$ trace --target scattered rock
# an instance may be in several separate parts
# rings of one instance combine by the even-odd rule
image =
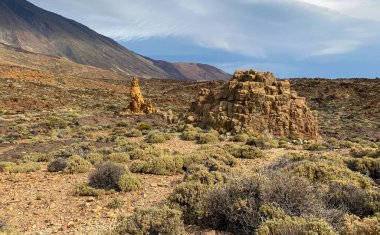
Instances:
[[[197,101],[193,103],[191,109],[196,115],[196,121],[203,125],[209,126],[221,132],[240,132],[243,130],[251,130],[259,132],[266,132],[278,136],[297,136],[310,139],[318,139],[319,135],[316,122],[303,97],[299,97],[296,92],[291,90],[290,83],[288,80],[280,81],[276,80],[272,73],[266,72],[257,72],[253,70],[247,71],[236,71],[231,80],[227,83],[218,91],[211,91],[208,89],[202,89],[200,93]]]

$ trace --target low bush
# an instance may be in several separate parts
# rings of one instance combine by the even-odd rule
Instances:
[[[292,235],[297,234],[304,235],[308,234],[319,235],[339,235],[330,224],[323,220],[316,218],[310,217],[306,218],[291,216],[284,217],[286,218],[268,220],[263,223],[255,233],[257,235]]]
[[[140,161],[136,163],[134,161],[131,165],[130,168],[132,172],[137,173],[155,174],[160,175],[172,175],[180,173],[184,172],[183,171],[183,160],[182,156],[173,156],[167,155],[165,156],[164,156],[153,158],[148,161],[142,162]]]
[[[233,141],[238,142],[244,142],[244,143],[248,141],[249,137],[249,135],[247,134],[239,134],[235,135],[232,139]]]
[[[179,210],[183,212],[185,222],[188,224],[199,224],[199,220],[200,216],[204,214],[202,207],[200,203],[204,195],[208,188],[208,186],[197,182],[185,182],[176,186],[172,194],[168,198],[170,206],[175,209]]]
[[[354,215],[346,215],[344,222],[344,224],[342,234],[345,235],[376,235],[380,234],[380,214],[376,214],[375,216],[371,217],[364,218],[362,219]]]
[[[97,197],[101,195],[105,194],[105,190],[101,189],[97,189],[89,186],[86,184],[83,184],[76,186],[73,193],[75,197],[76,196],[90,196]]]
[[[141,188],[141,183],[140,179],[136,176],[132,174],[125,174],[121,176],[118,181],[118,187],[121,191],[126,192],[136,191],[137,190]]]
[[[91,187],[104,189],[109,190],[113,189],[118,190],[119,190],[119,181],[121,177],[122,176],[126,173],[126,169],[123,165],[107,161],[97,166],[95,171],[90,174],[89,180],[89,184]]]
[[[146,141],[149,143],[163,143],[168,140],[167,139],[164,133],[157,131],[151,131],[153,132],[149,132],[146,138]]]
[[[185,130],[182,134],[181,138],[186,141],[194,141],[198,139],[199,137],[199,133],[194,130]]]
[[[210,172],[208,168],[202,165],[191,165],[187,170],[184,179],[185,182],[196,182],[207,185],[224,184],[227,180],[227,175],[224,173],[217,171],[212,171]]]
[[[320,151],[328,149],[326,148],[328,147],[323,144],[305,144],[304,146],[303,144],[303,149],[311,151]]]
[[[152,126],[149,124],[144,123],[140,123],[138,126],[138,130],[143,131],[147,131],[152,129]]]
[[[49,163],[47,168],[48,172],[60,172],[64,170],[67,166],[68,160],[61,157],[57,157],[59,158],[56,158],[52,161]]]
[[[134,213],[129,217],[121,221],[117,227],[113,232],[113,234],[134,234],[138,235],[153,234],[182,235],[186,234],[185,230],[181,212],[179,211],[167,208],[148,208],[146,209],[136,209]]]
[[[104,160],[107,161],[109,161],[119,163],[126,163],[130,161],[130,157],[129,154],[125,153],[121,153],[121,152],[119,153],[114,153],[104,156]]]
[[[230,154],[226,151],[218,147],[214,147],[204,146],[198,150],[185,156],[184,157],[184,167],[187,169],[190,165],[197,164],[201,164],[207,167],[211,171],[219,171],[224,172],[229,171],[231,167],[237,166],[237,159]]]
[[[370,158],[380,158],[380,148],[375,149],[373,148],[367,149],[369,148],[354,148],[356,147],[352,148],[351,149],[350,153],[352,157],[357,158],[369,157]]]
[[[44,153],[31,153],[33,154],[29,154],[22,157],[22,161],[25,162],[49,162],[54,156],[52,154]]]
[[[370,177],[375,180],[379,180],[380,178],[380,158],[376,158],[364,157],[362,158],[356,158],[346,159],[345,161],[347,164],[348,168],[354,171],[357,171],[366,176]]]
[[[66,167],[64,168],[63,172],[71,174],[80,173],[84,173],[89,171],[92,166],[92,164],[88,161],[81,157],[77,155],[75,155],[68,158]]]
[[[268,138],[260,136],[258,137],[253,137],[249,138],[247,142],[245,143],[248,145],[257,147],[261,149],[265,149],[278,148],[279,146],[278,141],[273,139]]]
[[[123,207],[125,203],[126,202],[122,199],[116,198],[114,199],[110,202],[108,203],[106,207],[110,209],[118,209]]]
[[[140,130],[136,129],[133,129],[129,131],[126,133],[127,138],[128,137],[141,137],[143,134]]]
[[[105,159],[103,155],[104,154],[96,153],[91,153],[89,154],[85,157],[83,158],[85,159],[91,163],[91,164],[95,166],[105,161]]]
[[[253,146],[241,145],[243,146],[237,145],[227,145],[226,147],[225,145],[226,150],[233,156],[237,158],[255,159],[256,158],[263,158],[266,156],[264,152],[258,148]]]
[[[8,164],[3,164],[3,166],[0,166],[0,168],[3,172],[14,173],[24,173],[35,172],[41,169],[41,165],[39,163],[33,162],[25,162],[27,163],[12,164],[6,163]]]
[[[203,134],[199,134],[198,140],[197,143],[200,144],[211,144],[218,143],[219,141],[219,136],[214,133],[201,133]]]

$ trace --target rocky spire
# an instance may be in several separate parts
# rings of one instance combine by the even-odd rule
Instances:
[[[130,103],[127,109],[128,112],[137,113],[143,113],[147,114],[156,112],[156,110],[153,106],[151,101],[149,100],[148,99],[145,103],[143,96],[142,95],[141,89],[139,85],[137,77],[133,77],[131,84],[130,91]]]

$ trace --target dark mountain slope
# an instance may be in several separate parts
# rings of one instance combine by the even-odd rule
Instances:
[[[0,0],[0,43],[15,48],[37,53],[67,58],[77,63],[118,71],[131,75],[135,75],[143,77],[173,78],[180,79],[193,79],[190,77],[184,76],[180,73],[172,73],[171,65],[162,67],[155,65],[155,61],[144,57],[130,51],[111,39],[101,35],[81,24],[61,16],[42,9],[32,4],[25,0]]]

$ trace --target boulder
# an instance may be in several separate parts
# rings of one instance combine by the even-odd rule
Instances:
[[[291,90],[290,81],[278,81],[271,72],[258,72],[254,70],[244,71],[239,70],[235,72],[231,80],[216,91],[211,91],[207,89],[202,89],[197,100],[191,104],[191,110],[194,114],[195,121],[204,126],[208,126],[223,133],[230,132],[238,132],[251,130],[259,132],[264,132],[272,134],[276,136],[295,136],[307,139],[320,139],[317,124],[306,102],[305,98],[298,96],[296,92]]]

